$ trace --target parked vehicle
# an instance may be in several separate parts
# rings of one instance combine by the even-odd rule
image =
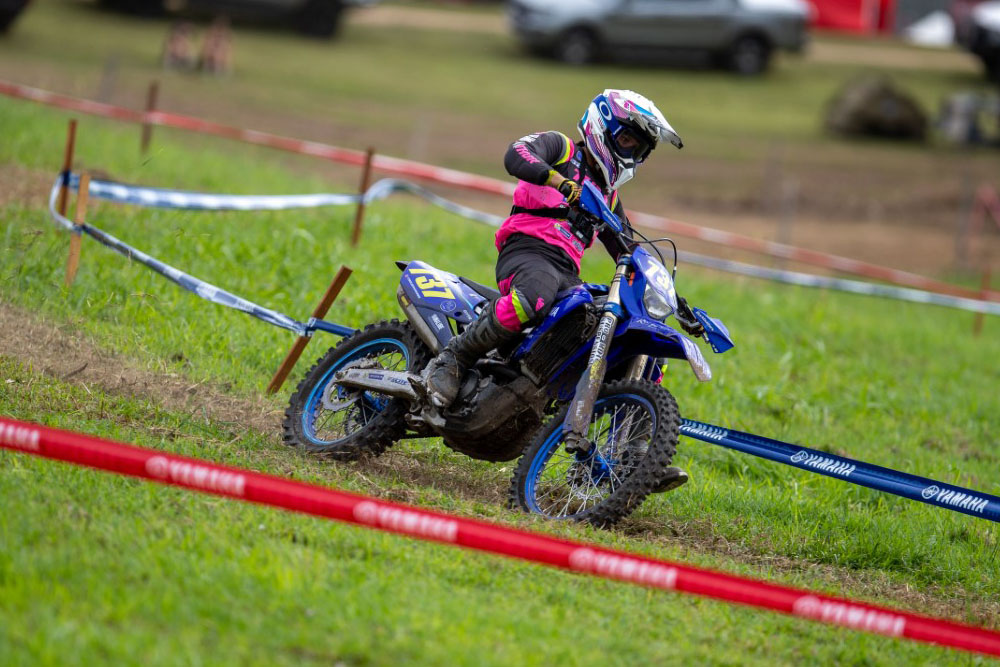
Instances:
[[[600,59],[659,58],[693,52],[708,54],[716,64],[748,76],[765,72],[776,48],[801,53],[807,42],[808,4],[803,0],[509,0],[508,18],[514,32],[523,43],[536,52],[547,53],[566,63],[580,65]]]
[[[955,25],[955,39],[958,44],[978,57],[982,61],[987,77],[1000,84],[1000,0],[991,0],[984,2],[966,0],[953,3],[951,12]]]
[[[582,520],[607,527],[632,512],[649,494],[669,490],[683,482],[667,472],[678,442],[680,418],[676,401],[662,381],[664,359],[686,360],[700,381],[711,379],[710,369],[696,343],[664,322],[679,306],[671,273],[655,245],[648,241],[620,255],[611,285],[584,284],[563,292],[544,320],[530,332],[476,363],[465,375],[458,398],[449,408],[440,411],[428,398],[420,373],[455,333],[452,328],[465,329],[500,293],[419,261],[397,262],[403,272],[396,295],[407,319],[373,323],[333,347],[310,369],[292,396],[284,419],[284,441],[289,445],[343,459],[378,454],[401,438],[440,437],[449,448],[479,460],[508,461],[521,457],[509,492],[512,505],[553,518]],[[576,215],[591,216],[590,221],[611,227],[625,251],[629,250],[620,220],[608,209],[595,186],[587,182]],[[691,314],[705,329],[704,336],[717,353],[733,346],[724,325],[696,307]]]
[[[0,34],[6,32],[28,4],[29,0],[0,0]]]
[[[375,4],[378,0],[100,0],[103,4],[114,9],[140,15],[153,16],[166,13],[190,15],[224,15],[239,20],[266,22],[277,21],[291,25],[301,33],[319,37],[331,37],[336,33],[340,25],[343,11],[348,8]]]

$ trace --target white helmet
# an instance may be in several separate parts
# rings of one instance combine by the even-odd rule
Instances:
[[[587,147],[601,169],[606,183],[611,190],[616,190],[634,176],[635,168],[644,161],[661,140],[668,141],[679,149],[684,145],[680,138],[653,102],[642,95],[629,90],[607,89],[592,101],[578,124],[578,128]],[[620,144],[622,133],[634,138],[635,148],[623,148]]]

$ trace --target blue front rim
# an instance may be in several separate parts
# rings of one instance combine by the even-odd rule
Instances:
[[[540,447],[531,463],[525,480],[524,497],[529,511],[556,519],[572,519],[591,510],[609,497],[640,462],[656,430],[657,422],[655,409],[648,400],[635,394],[619,394],[599,399],[595,404],[587,437],[596,444],[588,455],[571,455],[563,450],[564,439],[561,425],[557,426]],[[543,483],[543,474],[549,478]],[[636,408],[629,413],[629,406]],[[628,414],[620,415],[621,410]]]
[[[357,360],[368,357],[398,354],[402,356],[402,364],[396,363],[382,366],[388,370],[407,370],[410,364],[408,349],[401,341],[391,338],[381,338],[364,344],[338,360],[327,369],[319,381],[313,387],[305,402],[301,418],[303,433],[310,442],[319,445],[333,445],[346,439],[385,409],[391,399],[389,397],[369,392],[360,392],[353,403],[338,411],[326,410],[321,402],[327,387],[335,373]],[[317,435],[317,424],[323,417],[325,411],[329,420],[339,414],[345,421],[354,420],[357,428],[338,437],[330,439],[325,439]],[[342,389],[338,389],[337,399],[348,399],[349,393]]]

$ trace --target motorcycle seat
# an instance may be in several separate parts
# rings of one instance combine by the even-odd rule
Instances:
[[[498,291],[487,286],[483,285],[463,276],[459,276],[460,281],[491,302],[500,298],[502,294]]]

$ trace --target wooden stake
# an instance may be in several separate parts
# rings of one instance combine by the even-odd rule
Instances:
[[[360,194],[363,198],[369,187],[370,183],[371,169],[374,149],[370,147],[367,150],[365,162],[363,167],[362,178],[360,188]],[[352,234],[352,239],[351,243],[352,247],[356,247],[359,243],[365,207],[363,199],[358,202]]]
[[[65,285],[68,289],[72,284],[78,269],[82,240],[82,232],[78,227],[72,231],[66,268]],[[86,214],[89,196],[90,177],[88,172],[82,172],[80,179],[76,211],[74,221],[78,226],[86,221]]]
[[[990,268],[988,265],[984,270],[982,275],[981,290],[981,297],[984,301],[987,299],[991,285],[991,273]],[[980,335],[983,327],[984,316],[982,312],[977,312],[975,316],[973,328],[973,334],[976,338]]]
[[[272,379],[266,390],[268,394],[276,393],[281,387],[294,366],[310,341],[312,336],[300,336],[291,349]],[[341,266],[320,302],[315,309],[312,317],[316,319],[323,319],[352,273],[351,269],[345,266]]]
[[[64,175],[68,174],[72,167],[75,145],[77,122],[75,118],[69,121],[62,171]],[[65,216],[68,204],[68,177],[64,176],[63,182],[60,186],[57,203],[57,210],[61,215]]]
[[[147,92],[146,107],[146,111],[147,115],[142,125],[141,144],[141,155],[147,155],[151,140],[153,126],[148,120],[148,115],[156,110],[158,94],[158,81],[153,80],[150,84]]]

